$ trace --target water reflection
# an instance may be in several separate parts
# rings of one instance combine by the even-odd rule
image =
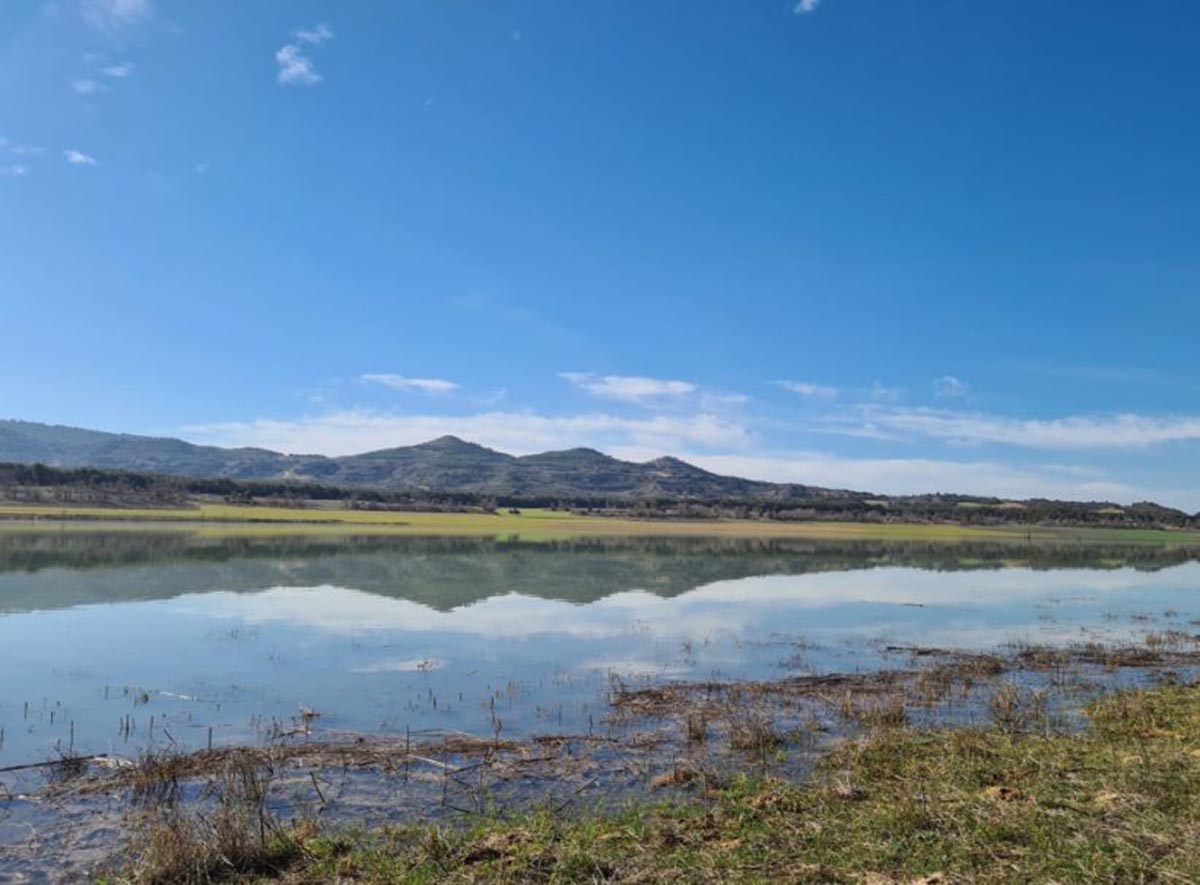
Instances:
[[[109,602],[162,598],[211,590],[250,591],[273,586],[344,586],[379,595],[396,596],[444,610],[512,592],[584,603],[634,588],[667,598],[716,582],[759,575],[794,575],[903,567],[939,572],[1000,570],[1018,567],[1037,571],[1064,569],[1157,571],[1200,559],[1200,547],[1181,546],[970,542],[947,543],[671,538],[594,539],[536,543],[475,538],[346,536],[261,538],[208,536],[189,532],[6,531],[0,526],[0,613]]]
[[[320,711],[322,728],[372,732],[435,727],[485,732],[497,702],[503,707],[507,735],[595,728],[606,716],[605,692],[609,678],[754,678],[889,667],[888,645],[927,644],[981,649],[1013,641],[1055,642],[1136,635],[1159,625],[1194,631],[1200,573],[1197,551],[1150,546],[987,544],[643,539],[529,543],[453,538],[221,538],[183,532],[0,532],[0,640],[5,668],[0,683],[0,765],[44,758],[72,742],[78,751],[131,753],[150,743],[202,744],[259,740],[303,707]]]

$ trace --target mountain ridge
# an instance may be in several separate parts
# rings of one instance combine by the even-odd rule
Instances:
[[[345,456],[293,455],[255,447],[228,448],[200,445],[171,437],[156,437],[6,419],[0,421],[0,463],[40,463],[55,467],[92,467],[188,477],[217,477],[241,480],[293,480],[345,486],[516,496],[536,496],[707,499],[734,498],[785,500],[854,493],[803,485],[771,483],[716,474],[668,455],[645,462],[625,461],[584,446],[519,456],[503,453],[450,434],[410,446],[391,447]]]
[[[798,519],[829,512],[853,519],[899,518],[920,521],[937,520],[1066,521],[1084,519],[1143,525],[1193,526],[1200,517],[1147,501],[1120,506],[1106,501],[1063,501],[1033,497],[1022,502],[958,492],[933,491],[925,494],[896,496],[798,484],[774,483],[717,474],[669,455],[642,462],[628,462],[586,447],[515,456],[449,434],[417,444],[334,457],[314,454],[286,454],[255,447],[228,448],[200,445],[175,438],[118,433],[0,418],[0,466],[37,464],[64,469],[88,468],[199,481],[211,479],[253,483],[278,483],[384,494],[431,494],[514,500],[609,502],[618,508],[654,508],[654,502],[676,502],[675,508],[703,508],[738,502],[738,513],[770,512]]]

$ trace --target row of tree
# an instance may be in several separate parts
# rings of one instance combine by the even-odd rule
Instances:
[[[201,496],[249,505],[267,504],[303,507],[310,503],[341,502],[348,508],[388,510],[483,511],[532,507],[648,519],[706,519],[731,518],[790,521],[833,520],[880,523],[889,522],[949,523],[979,525],[1021,524],[1169,528],[1200,528],[1199,517],[1151,503],[1118,506],[1107,502],[1080,502],[1034,499],[1018,502],[953,495],[886,497],[857,493],[825,494],[787,500],[728,499],[712,500],[665,498],[631,500],[620,496],[499,496],[414,489],[398,490],[347,487],[305,482],[176,477],[96,468],[61,468],[38,464],[0,464],[0,500],[21,503],[131,507],[179,506]]]

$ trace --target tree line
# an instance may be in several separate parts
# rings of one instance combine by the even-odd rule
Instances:
[[[404,489],[361,488],[297,481],[181,477],[102,468],[0,463],[0,501],[75,506],[159,507],[182,506],[199,497],[247,505],[278,505],[300,507],[323,502],[339,502],[345,507],[357,509],[495,512],[502,509],[545,508],[592,514],[652,519],[745,519],[791,521],[826,520],[884,523],[892,522],[951,523],[973,525],[1060,525],[1162,528],[1200,528],[1198,516],[1147,502],[1121,506],[1109,503],[1032,499],[1019,502],[945,494],[889,497],[856,493],[816,495],[785,499],[692,499],[663,497],[634,499],[612,495],[578,496],[535,495],[529,496]]]

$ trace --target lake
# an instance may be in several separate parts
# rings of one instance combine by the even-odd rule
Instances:
[[[449,730],[509,737],[554,733],[592,733],[606,729],[610,687],[673,680],[764,680],[896,667],[898,649],[913,645],[988,651],[1019,644],[1137,641],[1151,630],[1195,631],[1200,570],[1196,551],[1158,547],[1059,545],[635,539],[532,543],[455,538],[258,538],[183,532],[90,531],[74,527],[67,531],[0,531],[0,642],[4,666],[0,687],[0,768],[44,760],[65,752],[134,755],[147,746],[199,747],[266,741],[309,724],[337,733],[392,734]]]

